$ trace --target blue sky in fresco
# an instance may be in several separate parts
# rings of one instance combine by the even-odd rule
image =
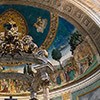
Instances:
[[[1,5],[0,8],[0,14],[1,14],[5,11],[11,8],[15,9],[16,10],[21,13],[24,17],[27,23],[28,29],[28,34],[32,36],[34,40],[35,43],[39,46],[43,43],[49,31],[50,25],[50,12],[47,11],[42,9],[36,8],[30,6],[20,5]],[[49,58],[51,60],[53,60],[51,56],[51,53],[54,48],[56,48],[60,50],[63,56],[67,56],[62,58],[64,59],[69,56],[71,55],[69,43],[68,45],[68,39],[75,29],[75,28],[71,23],[60,17],[59,18],[58,28],[57,31],[56,36],[54,40],[48,49],[49,55],[48,59]],[[37,20],[38,16],[39,18],[40,16],[44,19],[46,18],[48,21],[48,23],[45,30],[44,29],[44,33],[39,33],[37,32],[35,27],[33,27],[33,25]]]
[[[59,46],[66,45],[68,44],[68,39],[75,28],[73,25],[64,19],[60,17],[59,18],[59,23],[58,27],[57,34],[54,41],[53,40],[52,46],[54,46],[54,47],[59,49],[61,47]]]
[[[49,59],[53,61],[53,63],[58,63],[56,62],[52,59],[51,54],[52,50],[55,49],[55,48],[60,50],[62,54],[62,56],[65,56],[61,59],[63,60],[70,56],[71,56],[70,47],[68,43],[70,35],[71,35],[76,28],[69,22],[64,19],[60,17],[59,18],[59,24],[56,36],[53,42],[49,48],[48,49],[49,55]]]
[[[9,9],[13,9],[16,10],[21,13],[24,17],[26,21],[28,28],[28,34],[32,36],[34,40],[35,43],[39,46],[43,43],[49,31],[50,23],[50,13],[48,11],[41,9],[29,6],[19,5],[1,5],[0,8],[0,14],[1,14],[5,11]],[[36,23],[38,17],[40,17],[41,15],[41,18],[46,19],[48,20],[46,28],[43,33],[37,32],[35,27],[33,27],[33,24]]]

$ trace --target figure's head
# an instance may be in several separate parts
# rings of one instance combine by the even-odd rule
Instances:
[[[10,21],[4,24],[3,26],[7,32],[8,31],[17,32],[18,30],[18,26],[17,28],[16,22],[15,22],[12,20],[10,20]]]
[[[31,36],[27,35],[25,36],[21,39],[25,42],[23,43],[30,44],[28,43],[32,42],[33,38]]]

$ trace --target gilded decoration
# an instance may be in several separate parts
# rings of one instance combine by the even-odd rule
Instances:
[[[49,48],[49,47],[53,41],[56,35],[56,34],[58,27],[59,18],[57,14],[55,14],[51,13],[51,18],[50,25],[50,29],[48,34],[45,40],[40,48],[45,49]]]
[[[0,15],[0,28],[1,32],[0,30],[1,34],[0,32],[1,36],[3,31],[4,33],[4,29],[5,30],[3,26],[4,24],[4,23],[8,22],[12,20],[15,22],[16,22],[16,24],[18,27],[18,31],[20,34],[19,33],[20,37],[20,38],[24,36],[26,34],[28,34],[27,24],[23,15],[19,12],[13,9],[10,9],[4,12],[4,13]],[[54,39],[55,38],[58,26],[58,22],[59,18],[57,14],[50,13],[50,26],[48,34],[45,40],[41,46],[40,47],[40,48],[47,49],[50,45]],[[41,27],[37,27],[37,22],[33,24],[35,25],[32,26],[36,27],[36,30],[39,30],[39,32],[43,33],[44,29],[46,28],[47,20],[48,19],[42,19],[42,23],[43,21],[42,26],[43,27],[39,26]],[[42,30],[41,31],[38,29],[41,28]],[[38,20],[40,18],[41,19],[39,16]]]
[[[3,55],[10,54],[12,56],[16,55],[14,54],[16,53],[20,55],[22,56],[23,55],[19,52],[23,52],[23,51],[27,53],[27,52],[30,52],[32,48],[31,47],[32,45],[30,43],[34,44],[35,47],[37,47],[37,45],[31,42],[33,41],[32,37],[31,37],[27,35],[28,33],[27,26],[26,22],[24,18],[18,11],[11,9],[10,9],[6,11],[2,14],[1,13],[0,21],[1,25],[0,23],[0,30],[1,30],[0,34],[1,50],[0,49],[1,53],[1,58]],[[51,14],[50,27],[49,32],[45,40],[42,45],[41,45],[39,49],[38,47],[39,51],[41,49],[47,49],[50,45],[54,39],[56,35],[56,33],[58,26],[58,15],[56,14],[52,14],[51,12],[50,16]],[[2,59],[0,64],[6,66],[15,66],[24,64],[28,60],[22,61],[15,60],[15,61],[8,57],[8,61],[5,57],[5,62],[6,60],[5,64],[3,60]],[[47,23],[47,20],[45,19],[40,20],[46,23],[42,23],[43,25]],[[35,23],[34,26],[35,28],[37,25],[37,23]],[[28,61],[29,63],[34,62],[32,61]],[[16,58],[19,59],[20,59],[20,57],[20,56]],[[43,30],[41,32],[43,32],[44,28],[43,26]],[[31,46],[27,45],[30,44]],[[27,54],[25,55],[29,56]],[[38,30],[38,28],[36,29]],[[40,29],[39,31],[40,33]],[[10,59],[10,63],[9,61]],[[46,28],[46,25],[45,26]],[[11,29],[8,29],[9,28]]]
[[[10,94],[9,93],[13,94],[18,93],[22,93],[27,92],[28,94],[28,91],[26,91],[29,86],[27,82],[19,81],[20,80],[8,79],[4,79],[0,80],[0,92],[1,94],[6,93]]]
[[[10,9],[4,12],[3,14],[0,15],[0,34],[2,34],[2,32],[4,32],[5,30],[4,27],[3,27],[5,23],[11,22],[11,23],[16,22],[17,27],[18,26],[19,38],[23,37],[25,35],[27,34],[28,30],[27,30],[27,25],[26,25],[26,22],[23,16],[19,12],[13,9]],[[12,22],[11,21],[12,21]]]
[[[70,100],[71,93],[69,92],[71,91],[67,92],[66,92],[62,94],[63,100]]]

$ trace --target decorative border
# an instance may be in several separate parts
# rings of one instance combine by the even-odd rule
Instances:
[[[51,18],[49,19],[51,19],[50,24],[50,29],[48,34],[45,40],[41,46],[40,47],[40,48],[45,49],[46,49],[50,46],[54,39],[56,35],[58,27],[59,18],[57,14],[49,13],[51,14]]]
[[[30,96],[30,93],[14,93],[16,94],[8,93],[0,93],[0,96]]]

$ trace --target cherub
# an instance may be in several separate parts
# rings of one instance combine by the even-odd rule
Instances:
[[[37,32],[39,32],[43,33],[45,28],[46,28],[47,24],[47,19],[42,19],[41,17],[37,18],[37,22],[35,23],[34,23],[33,27],[34,25],[37,30]]]
[[[23,48],[25,52],[32,53],[35,51],[36,48],[37,50],[38,46],[33,42],[33,38],[31,36],[27,35],[22,38],[23,44]]]

